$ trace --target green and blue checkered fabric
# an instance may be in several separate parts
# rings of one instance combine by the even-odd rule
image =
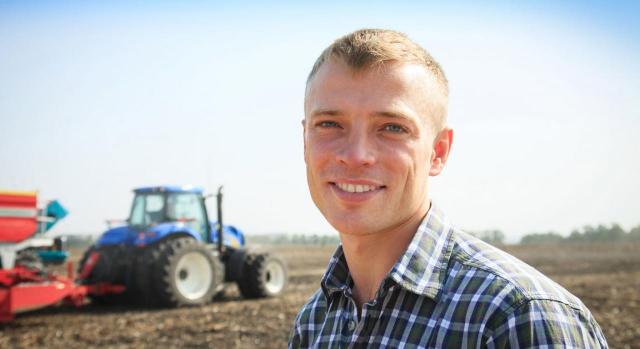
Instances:
[[[321,282],[321,287],[302,308],[295,320],[289,343],[289,348],[572,348],[608,348],[607,343],[598,324],[582,302],[563,288],[525,263],[502,251],[452,227],[440,210],[433,205],[417,231],[405,254],[401,256],[382,283],[374,299],[363,305],[359,315],[351,293],[353,285],[341,246],[335,253]]]

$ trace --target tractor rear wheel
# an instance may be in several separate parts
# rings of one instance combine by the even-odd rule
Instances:
[[[265,253],[254,254],[250,253],[245,256],[241,277],[238,281],[238,286],[243,297],[248,298],[259,298],[276,296],[282,292],[286,286],[288,274],[286,265],[283,260],[275,256]]]
[[[88,261],[90,256],[95,252],[99,253],[99,256],[89,275],[85,275],[85,279],[79,281],[83,284],[90,284],[107,283],[124,285],[125,289],[124,293],[99,295],[94,294],[88,295],[93,304],[107,305],[130,304],[134,302],[132,291],[130,285],[130,275],[128,267],[131,254],[126,248],[119,246],[107,246],[99,247],[92,245],[84,253],[79,263],[78,271],[78,275],[81,275],[85,265]]]
[[[158,291],[157,298],[160,304],[166,306],[175,306],[198,305],[210,302],[218,291],[222,290],[224,279],[224,266],[213,250],[191,238],[178,238],[163,242],[164,246],[160,249],[153,267],[152,281],[154,288]]]
[[[91,245],[83,254],[78,264],[77,273],[79,275],[81,275],[83,269],[90,256],[95,250],[96,249],[95,245]]]

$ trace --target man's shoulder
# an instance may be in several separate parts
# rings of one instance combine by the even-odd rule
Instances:
[[[606,340],[600,328],[590,312],[580,300],[564,288],[532,267],[513,256],[474,237],[454,229],[451,235],[451,251],[446,276],[439,297],[441,303],[452,316],[452,322],[466,323],[475,319],[486,325],[487,335],[496,346],[509,347],[520,347],[529,345],[532,334],[542,343],[572,344],[577,347],[592,348],[607,347]],[[460,315],[456,315],[458,309],[464,309]]]
[[[586,310],[585,306],[579,299],[564,288],[534,268],[510,254],[462,231],[454,229],[451,236],[452,242],[452,248],[449,266],[448,278],[443,288],[445,292],[453,288],[460,293],[460,283],[466,283],[465,293],[473,293],[480,294],[485,297],[494,297],[492,301],[501,300],[504,312],[531,301],[546,301],[559,302],[577,310]]]

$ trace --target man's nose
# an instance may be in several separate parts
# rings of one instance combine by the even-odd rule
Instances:
[[[374,145],[370,135],[369,136],[365,130],[352,130],[346,138],[342,145],[341,149],[337,153],[336,160],[340,163],[351,167],[370,166],[374,164],[376,160]]]

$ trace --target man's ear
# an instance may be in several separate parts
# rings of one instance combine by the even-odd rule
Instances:
[[[434,141],[433,149],[429,173],[430,176],[436,176],[442,172],[447,161],[449,154],[451,150],[453,139],[453,129],[444,127],[444,129],[439,132]]]
[[[304,154],[304,159],[306,163],[306,153],[307,155],[306,147],[307,149],[306,140],[306,124],[305,119],[304,117],[301,121],[301,122],[303,129],[303,135],[302,133],[303,138],[303,142],[304,148],[303,146]]]

